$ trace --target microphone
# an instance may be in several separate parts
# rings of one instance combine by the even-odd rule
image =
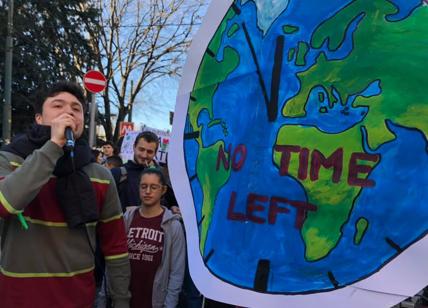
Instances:
[[[66,142],[64,147],[68,150],[68,151],[73,152],[75,144],[75,142],[73,132],[71,128],[70,127],[66,127],[65,130],[65,134]]]

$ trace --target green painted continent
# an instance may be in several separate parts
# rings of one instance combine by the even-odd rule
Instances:
[[[380,80],[382,95],[370,97],[358,97],[354,103],[354,107],[361,106],[369,106],[369,112],[362,124],[367,128],[368,136],[368,144],[374,149],[395,138],[386,125],[384,120],[388,119],[396,124],[421,130],[428,139],[428,122],[426,118],[428,111],[428,97],[425,92],[428,87],[428,80],[425,67],[428,53],[428,6],[421,6],[414,10],[411,15],[402,20],[391,22],[387,20],[388,16],[395,14],[399,11],[390,1],[382,0],[355,0],[350,4],[319,26],[312,37],[311,48],[320,48],[327,39],[329,50],[336,50],[343,44],[348,26],[358,18],[362,18],[353,34],[354,45],[351,52],[346,58],[338,60],[328,60],[324,53],[320,53],[314,65],[304,72],[298,74],[301,86],[300,92],[287,102],[283,110],[283,114],[288,117],[305,117],[305,107],[309,93],[315,86],[323,86],[328,91],[330,102],[336,101],[332,92],[333,88],[337,90],[341,98],[342,102],[346,102],[348,97],[361,92],[374,80]]]
[[[326,256],[337,244],[342,235],[341,229],[347,220],[357,197],[362,189],[360,186],[352,186],[348,184],[349,170],[349,164],[352,153],[364,153],[361,132],[357,126],[339,134],[327,134],[313,127],[294,125],[285,125],[280,130],[277,137],[276,145],[287,145],[292,146],[296,145],[308,149],[310,154],[315,150],[320,152],[327,158],[339,149],[343,149],[342,168],[339,182],[333,183],[333,168],[320,167],[317,180],[313,180],[309,175],[311,171],[312,155],[308,155],[307,179],[298,179],[303,186],[307,194],[307,202],[316,206],[318,210],[308,212],[304,223],[301,232],[305,247],[305,258],[309,261],[316,261]],[[299,153],[292,153],[290,159],[288,174],[297,180],[300,164]],[[274,151],[274,163],[279,169],[281,165],[281,152]],[[359,164],[368,164],[373,168],[378,164],[363,161]],[[361,173],[358,178],[367,178],[368,174]]]
[[[231,9],[226,15],[210,42],[208,46],[208,50],[204,55],[200,65],[192,93],[188,111],[188,119],[194,131],[200,131],[203,129],[198,124],[198,118],[202,111],[207,110],[211,121],[219,121],[213,117],[213,96],[217,90],[218,84],[224,81],[227,77],[239,64],[239,55],[233,48],[225,48],[222,61],[217,61],[215,56],[219,49],[221,44],[221,40],[226,30],[227,22],[234,17],[235,13]],[[230,171],[222,169],[216,170],[216,161],[219,148],[221,145],[225,148],[224,142],[220,141],[208,147],[204,147],[201,135],[196,139],[199,149],[196,168],[199,181],[200,181],[203,194],[202,215],[203,218],[200,233],[200,251],[203,256],[209,228],[212,220],[212,216],[214,209],[215,199],[220,189],[227,181],[230,175]]]

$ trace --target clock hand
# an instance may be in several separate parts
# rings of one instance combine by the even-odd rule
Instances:
[[[271,89],[271,97],[270,101],[268,105],[268,116],[270,123],[276,120],[278,113],[278,106],[279,92],[281,76],[282,65],[283,61],[284,43],[284,36],[277,36],[273,68],[272,72]]]
[[[281,72],[283,60],[284,40],[284,36],[278,36],[276,43],[276,47],[274,60],[274,64],[272,73],[271,92],[271,99],[269,100],[265,84],[258,60],[256,55],[255,50],[250,37],[247,29],[245,23],[242,23],[242,25],[247,43],[248,43],[254,63],[255,63],[260,85],[267,109],[268,118],[269,122],[273,122],[277,119],[278,109],[279,89],[281,77]]]
[[[257,72],[258,77],[262,92],[266,105],[266,106],[269,110],[269,99],[268,97],[266,88],[257,58],[254,47],[251,41],[251,39],[247,30],[245,23],[241,23],[244,31],[245,37],[250,49],[253,60],[256,66]]]

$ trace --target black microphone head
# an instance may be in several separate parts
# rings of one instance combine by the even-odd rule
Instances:
[[[66,141],[65,148],[70,151],[72,151],[74,148],[75,144],[74,135],[72,129],[70,127],[66,127],[65,131],[65,135]]]

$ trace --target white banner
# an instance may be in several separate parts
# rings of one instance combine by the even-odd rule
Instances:
[[[128,131],[124,137],[123,142],[121,148],[120,155],[123,161],[126,162],[133,159],[134,155],[134,144],[135,140],[139,133],[146,131],[150,131],[156,134],[159,138],[159,145],[155,160],[160,163],[167,163],[168,152],[170,137],[170,132],[157,129],[149,127],[144,125],[141,131]]]

